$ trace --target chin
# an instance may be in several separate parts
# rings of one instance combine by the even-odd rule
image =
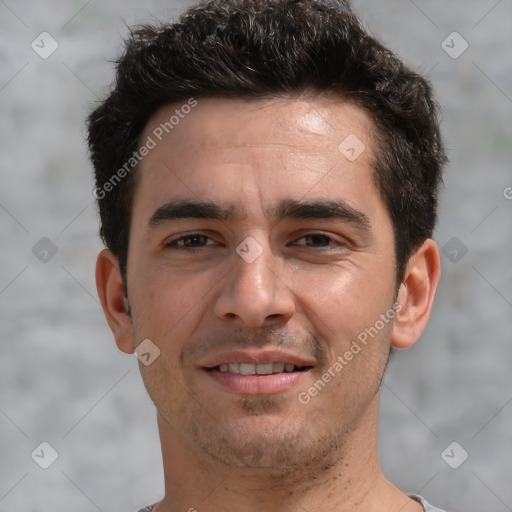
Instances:
[[[240,469],[273,471],[272,473],[283,475],[322,459],[332,452],[333,444],[332,433],[322,433],[318,426],[304,418],[294,418],[290,415],[261,414],[260,413],[224,422],[216,425],[203,422],[192,422],[189,433],[203,454],[227,467]]]

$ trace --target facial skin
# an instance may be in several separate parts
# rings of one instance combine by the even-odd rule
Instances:
[[[248,510],[266,510],[294,490],[296,498],[279,505],[283,510],[334,510],[342,504],[354,510],[421,510],[421,506],[387,483],[380,473],[377,452],[377,426],[380,385],[391,345],[404,349],[416,341],[428,319],[440,271],[437,245],[429,239],[412,255],[397,294],[393,227],[385,205],[373,181],[371,159],[375,157],[370,116],[358,107],[328,98],[300,98],[248,101],[204,98],[140,163],[133,203],[127,271],[129,316],[116,257],[106,250],[98,257],[97,278],[99,295],[118,347],[129,354],[146,338],[160,349],[160,356],[149,366],[140,365],[144,383],[157,409],[164,458],[166,496],[155,510]],[[290,362],[306,369],[272,376],[236,376],[210,367],[230,363]],[[172,218],[170,206],[180,202],[213,202],[232,212],[224,218]],[[401,310],[338,371],[331,370],[338,357],[345,355],[358,335],[389,311],[396,302]],[[352,162],[337,147],[351,133],[365,144],[366,150]],[[181,105],[174,104],[161,108],[151,119],[139,140],[143,141]],[[298,398],[329,370],[336,375],[305,405]],[[327,216],[326,206],[339,205],[342,216]],[[240,256],[242,248],[250,257],[262,252],[250,263]],[[300,203],[316,204],[317,208],[299,209]],[[193,487],[183,481],[192,474]]]

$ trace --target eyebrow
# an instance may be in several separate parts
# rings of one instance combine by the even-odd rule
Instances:
[[[371,222],[367,215],[349,205],[344,200],[324,200],[306,201],[290,199],[285,199],[276,206],[266,211],[270,220],[297,219],[335,219],[354,224],[366,231],[371,231]],[[160,206],[151,216],[148,223],[148,229],[152,230],[163,223],[180,219],[207,219],[218,220],[227,222],[236,220],[238,216],[235,204],[226,204],[213,201],[185,200],[175,200]]]

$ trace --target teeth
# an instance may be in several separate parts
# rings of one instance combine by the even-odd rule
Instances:
[[[274,373],[289,372],[293,372],[295,368],[295,365],[290,363],[264,363],[260,364],[244,363],[225,363],[218,366],[219,371],[224,372],[228,371],[232,373],[244,375],[268,375]]]
[[[285,363],[274,363],[273,367],[273,371],[276,372],[283,372],[285,365]]]
[[[241,363],[239,366],[239,373],[243,375],[252,375],[256,373],[255,370],[255,365],[253,364],[245,363]]]
[[[264,364],[258,364],[255,369],[257,374],[265,375],[266,374],[271,374],[273,371],[273,364],[271,363],[268,363]]]

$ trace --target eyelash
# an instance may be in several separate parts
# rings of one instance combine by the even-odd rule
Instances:
[[[196,237],[202,237],[203,239],[207,239],[212,240],[211,238],[201,233],[193,233],[186,235],[184,235],[176,239],[165,244],[164,248],[180,250],[186,250],[190,252],[202,251],[208,245],[213,245],[211,244],[207,244],[199,246],[193,247],[188,246],[180,244],[178,242],[187,240]],[[299,240],[309,237],[322,237],[330,242],[329,243],[333,242],[339,247],[346,247],[347,244],[345,244],[342,242],[334,240],[327,235],[320,233],[307,233],[296,240]],[[325,249],[327,247],[325,245],[317,246],[308,246],[304,244],[298,244],[304,247],[313,248]]]

